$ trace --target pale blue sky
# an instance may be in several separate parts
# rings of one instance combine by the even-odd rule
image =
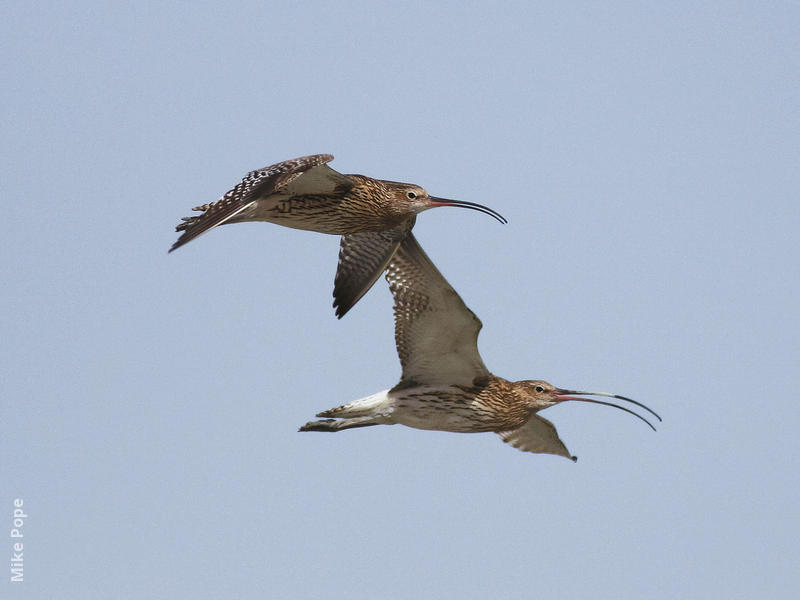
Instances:
[[[5,3],[0,20],[2,97],[0,359],[0,564],[11,559],[11,502],[25,499],[24,584],[0,583],[2,598],[334,598],[793,598],[797,594],[799,375],[800,8],[794,3],[507,3],[404,3],[18,3]],[[616,392],[647,403],[665,418],[657,433],[620,411],[574,403],[545,411],[579,462],[516,452],[491,434],[464,435],[381,426],[329,435],[296,433],[316,412],[392,386],[399,378],[389,294],[383,280],[340,322],[330,308],[338,238],[257,223],[220,228],[168,256],[175,225],[195,205],[216,199],[253,168],[309,153],[333,153],[337,170],[420,184],[433,194],[490,205],[511,220],[505,227],[475,212],[441,208],[421,215],[414,233],[484,325],[479,346],[488,368],[507,379],[542,378],[562,387]]]

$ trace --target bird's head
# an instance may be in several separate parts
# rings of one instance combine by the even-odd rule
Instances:
[[[647,411],[661,421],[661,417],[648,407],[643,404],[629,398],[614,394],[568,390],[558,388],[547,382],[539,380],[527,380],[519,382],[522,388],[527,394],[527,401],[532,411],[538,411],[566,401],[576,401],[599,404],[614,407],[633,415],[642,420],[655,431],[655,428],[649,421],[637,413],[629,409],[610,402],[589,398],[582,398],[576,396],[600,396],[613,398],[634,404]]]
[[[489,215],[502,223],[507,223],[507,219],[492,209],[483,205],[470,202],[453,200],[430,196],[425,189],[417,185],[386,181],[381,181],[391,192],[395,206],[399,213],[407,214],[409,212],[416,214],[428,209],[440,206],[451,206],[465,208],[479,211]]]

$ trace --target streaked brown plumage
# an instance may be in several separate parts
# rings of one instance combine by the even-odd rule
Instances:
[[[622,406],[590,398],[578,398],[574,395],[595,395],[611,397],[632,403],[648,411],[660,420],[659,416],[641,403],[616,395],[565,390],[539,380],[509,381],[491,374],[483,363],[477,348],[477,338],[482,324],[443,277],[421,248],[413,235],[408,233],[389,262],[386,278],[394,298],[395,338],[402,369],[402,380],[393,388],[317,414],[326,420],[308,422],[300,431],[338,431],[350,428],[384,424],[401,424],[420,429],[460,432],[497,432],[505,442],[523,451],[555,454],[576,460],[561,441],[553,424],[535,413],[563,401],[581,401],[613,406],[634,415],[653,427],[645,418]]]
[[[429,196],[424,189],[416,185],[375,179],[361,175],[344,175],[326,166],[334,157],[328,153],[292,159],[248,173],[240,183],[217,201],[193,208],[204,214],[183,219],[176,229],[183,233],[170,249],[171,252],[218,225],[250,221],[266,221],[293,228],[342,235],[337,273],[334,284],[334,306],[339,319],[366,293],[383,271],[400,242],[412,228],[418,212],[439,206],[456,206],[485,212],[503,223],[507,220],[484,205]]]

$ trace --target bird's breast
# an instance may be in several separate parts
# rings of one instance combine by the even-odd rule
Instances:
[[[251,210],[236,219],[237,221],[262,220],[293,228],[337,235],[342,235],[367,231],[382,231],[395,227],[402,219],[385,210],[380,202],[364,193],[351,192],[343,194],[272,195],[258,200]]]
[[[474,432],[503,431],[521,426],[529,416],[530,411],[525,407],[510,406],[500,402],[493,401],[487,402],[482,393],[477,393],[470,389],[453,386],[449,387],[421,387],[390,391],[393,407],[391,417],[394,422],[418,429],[458,432]]]

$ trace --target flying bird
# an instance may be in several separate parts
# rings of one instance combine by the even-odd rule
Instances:
[[[339,173],[327,165],[334,157],[329,154],[318,154],[288,160],[248,173],[239,184],[216,201],[193,208],[203,214],[184,218],[175,230],[183,233],[168,251],[173,251],[206,232],[222,224],[252,221],[266,221],[293,228],[342,235],[333,295],[337,318],[341,318],[371,287],[383,271],[400,243],[411,230],[418,212],[440,206],[460,207],[485,212],[504,224],[508,221],[494,210],[479,204],[430,196],[425,189],[416,185],[375,179],[361,175],[347,175]]]
[[[626,397],[611,394],[561,389],[541,380],[508,381],[489,372],[478,353],[477,340],[482,324],[429,259],[412,234],[407,234],[389,263],[386,276],[394,301],[395,341],[402,368],[402,379],[395,387],[317,414],[324,419],[307,423],[299,430],[334,432],[357,427],[400,424],[419,429],[469,433],[474,432],[496,432],[506,442],[522,451],[553,454],[576,460],[559,437],[553,424],[536,413],[542,410],[565,401],[579,401],[611,406],[634,415],[655,430],[649,421],[634,411],[614,403],[580,396],[610,397],[639,406],[660,420],[659,416],[645,405]]]

